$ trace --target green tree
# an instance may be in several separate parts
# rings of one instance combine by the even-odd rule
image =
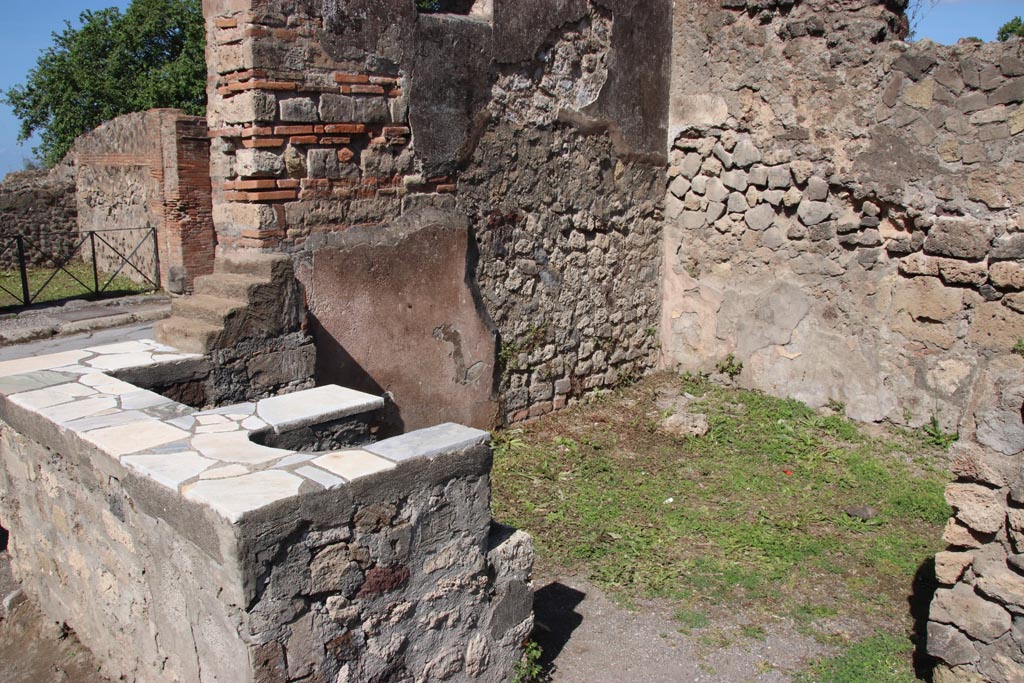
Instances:
[[[119,115],[156,107],[176,107],[194,115],[204,114],[206,98],[205,32],[200,0],[134,0],[123,14],[117,7],[80,14],[81,28],[75,28],[67,21],[62,32],[53,34],[53,45],[42,52],[23,84],[12,87],[2,97],[21,121],[19,140],[25,141],[38,131],[42,143],[32,151],[49,167],[56,163],[67,153],[76,137]]]
[[[1017,36],[1024,37],[1024,20],[1019,16],[1017,16],[999,28],[997,35],[997,39],[1001,42],[1008,40],[1012,36]]]

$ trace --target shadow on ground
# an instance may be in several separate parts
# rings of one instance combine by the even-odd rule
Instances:
[[[583,622],[583,617],[576,609],[586,597],[586,593],[557,582],[552,582],[536,591],[534,597],[535,625],[533,637],[542,649],[541,663],[546,672],[551,670],[555,660],[565,647],[574,632]]]

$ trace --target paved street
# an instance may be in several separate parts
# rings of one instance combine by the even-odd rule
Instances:
[[[121,327],[104,329],[63,337],[57,337],[4,347],[0,347],[0,361],[29,357],[94,346],[132,340],[145,339],[151,339],[153,334],[153,322]]]

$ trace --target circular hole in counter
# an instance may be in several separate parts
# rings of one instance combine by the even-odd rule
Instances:
[[[270,429],[260,430],[250,434],[250,441],[260,445],[290,451],[310,453],[330,452],[350,448],[363,447],[379,439],[379,416],[375,413],[348,417],[277,433]]]

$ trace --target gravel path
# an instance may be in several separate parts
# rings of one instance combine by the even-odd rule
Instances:
[[[799,634],[790,622],[778,619],[762,638],[743,637],[740,630],[744,623],[742,614],[731,613],[715,614],[707,627],[684,634],[667,608],[655,602],[638,605],[635,611],[619,607],[594,586],[577,579],[560,579],[539,586],[535,602],[540,644],[547,660],[553,659],[552,683],[788,683],[792,672],[803,668],[808,661],[828,653],[815,639]]]

